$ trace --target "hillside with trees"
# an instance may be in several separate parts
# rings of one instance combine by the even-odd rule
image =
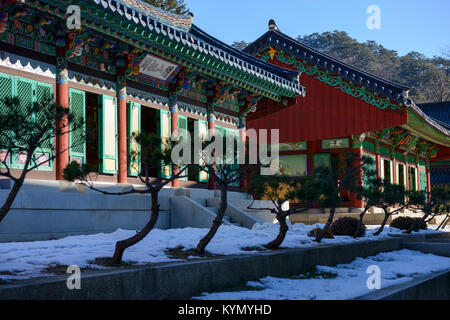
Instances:
[[[298,36],[296,40],[307,45],[332,56],[344,62],[371,73],[391,81],[411,87],[410,96],[416,103],[433,102],[440,102],[450,100],[450,47],[443,51],[441,56],[436,56],[429,58],[419,52],[413,51],[403,56],[399,56],[397,51],[388,49],[382,45],[374,41],[369,41],[361,43],[349,36],[346,32],[336,30],[331,32],[315,33],[308,35]],[[233,42],[234,47],[242,50],[247,44],[243,41]]]
[[[187,14],[189,11],[186,4],[183,0],[143,0],[143,1],[148,3],[155,7],[156,7],[168,12],[181,15]]]

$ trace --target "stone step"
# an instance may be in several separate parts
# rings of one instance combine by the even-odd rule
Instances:
[[[244,212],[255,213],[259,212],[260,213],[271,213],[271,211],[270,210],[266,210],[250,209],[243,209]]]
[[[206,207],[207,209],[213,212],[217,215],[219,210],[219,208],[215,207]]]

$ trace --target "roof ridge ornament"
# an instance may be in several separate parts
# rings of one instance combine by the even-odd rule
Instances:
[[[270,19],[268,24],[269,28],[269,31],[273,31],[273,30],[277,31],[281,31],[280,30],[276,24],[274,20],[275,19]]]

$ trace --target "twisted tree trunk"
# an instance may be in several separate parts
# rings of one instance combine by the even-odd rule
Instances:
[[[359,233],[359,230],[361,226],[363,223],[363,219],[365,215],[369,209],[370,208],[365,208],[363,212],[360,214],[356,229],[355,231],[354,238],[357,238]]]
[[[380,235],[384,228],[391,214],[389,213],[388,213],[387,209],[384,209],[385,215],[385,216],[382,223],[380,227],[376,233],[374,233],[374,236],[376,236]]]
[[[219,228],[222,223],[223,218],[227,208],[227,187],[226,185],[222,185],[221,190],[221,201],[218,213],[209,231],[199,242],[196,249],[197,253],[202,254],[204,254],[206,248],[214,236],[217,232]]]
[[[450,220],[450,213],[448,213],[436,230],[440,230],[440,229],[445,227],[448,223]]]
[[[19,179],[14,183],[13,187],[3,205],[0,210],[0,223],[5,217],[11,208],[12,205],[19,191],[23,184],[24,180],[25,179]]]
[[[427,213],[418,221],[415,220],[414,222],[405,233],[408,234],[410,234],[414,229],[415,231],[416,227],[426,221],[426,220],[431,214],[432,213]]]
[[[28,169],[31,159],[29,155],[30,154],[28,151],[28,155],[25,162],[24,167],[19,178],[14,180],[15,181],[13,187],[8,196],[5,202],[1,208],[0,211],[0,223],[5,217],[11,208],[12,205],[25,180]]]
[[[157,222],[159,216],[160,208],[158,200],[159,193],[160,189],[151,191],[151,201],[152,205],[151,210],[151,214],[150,218],[148,222],[141,231],[137,232],[134,236],[128,239],[120,241],[116,243],[115,251],[112,260],[112,264],[117,265],[121,265],[123,256],[125,250],[130,247],[138,243],[146,237],[155,226]]]
[[[328,218],[327,222],[323,229],[317,236],[315,240],[315,241],[320,243],[328,231],[333,221],[335,213],[335,208],[331,208],[330,210],[330,214]]]
[[[286,218],[284,214],[281,216],[277,215],[277,219],[279,222],[280,226],[278,235],[275,240],[263,246],[265,247],[265,248],[273,250],[279,248],[280,244],[281,245],[285,238],[288,230],[289,230],[289,228],[286,222]]]

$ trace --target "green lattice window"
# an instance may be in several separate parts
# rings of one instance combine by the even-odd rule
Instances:
[[[34,82],[33,85],[34,98],[36,102],[41,103],[53,103],[53,99],[52,92],[53,89],[51,84],[39,82]],[[45,162],[45,163],[40,166],[38,170],[52,170],[52,161],[46,162],[48,160],[52,152],[52,147],[53,143],[52,139],[49,139],[43,143],[41,148],[36,151],[35,158],[35,163],[40,162]],[[49,119],[45,119],[45,115],[39,112],[35,115],[36,117],[36,124],[43,123],[50,120]],[[50,129],[48,133],[47,131],[48,136],[52,136]]]
[[[419,176],[420,190],[423,191],[427,191],[427,175],[425,170],[419,170]]]
[[[329,153],[317,153],[313,155],[313,169],[316,169],[320,167],[324,167],[329,168],[331,169],[332,165],[331,154]]]
[[[17,78],[17,82],[16,87],[17,87],[15,95],[19,98],[20,102],[20,107],[21,109],[25,109],[29,108],[32,104],[34,99],[33,94],[33,80],[30,80],[22,78]]]
[[[373,163],[371,164],[364,164],[364,171],[366,171],[363,175],[363,181],[364,185],[367,185],[369,181],[369,177],[366,172],[369,171],[375,171],[376,173],[376,159],[374,156],[365,154],[367,155],[364,156],[371,158],[373,161]]]
[[[41,82],[24,78],[0,73],[0,116],[5,114],[10,106],[7,106],[4,102],[5,98],[17,97],[20,101],[19,110],[27,113],[27,109],[31,107],[33,103],[51,102],[53,94],[51,84]],[[34,164],[48,160],[51,154],[51,150],[53,141],[50,139],[43,143],[40,149],[36,150],[34,157]],[[22,152],[9,155],[9,163],[12,168],[23,168],[27,154]],[[46,115],[38,113],[30,115],[35,122],[37,124],[45,122],[44,116]],[[47,161],[46,163],[41,165],[37,170],[52,170],[52,165],[51,161]],[[9,138],[13,138],[10,134]]]
[[[13,96],[14,77],[8,75],[0,74],[0,89],[1,87],[0,94],[0,116],[3,116],[7,114],[8,108],[4,100]],[[12,136],[9,135],[5,136],[0,136],[0,144],[5,145],[7,145],[8,138],[12,138],[10,137]],[[6,151],[2,150],[3,153],[6,157]],[[11,159],[11,157],[8,158]],[[10,163],[10,161],[7,162]]]
[[[239,134],[238,130],[236,130],[228,128],[224,128],[224,139],[231,136],[234,138],[234,148],[233,152],[235,152],[235,155],[233,155],[233,158],[236,154],[237,156],[237,146],[239,135]],[[239,165],[236,158],[234,158],[235,162],[230,166],[233,171],[238,172]],[[230,184],[232,186],[239,186],[239,181],[237,178],[237,180]],[[223,151],[226,152],[226,150]],[[226,154],[223,155],[226,156]]]
[[[71,125],[70,129],[69,141],[70,149],[70,161],[75,161],[81,164],[86,162],[86,153],[85,130],[86,108],[86,103],[85,92],[73,89],[69,89],[69,98],[70,96],[69,105],[70,111],[73,116],[75,121],[84,124],[75,130],[74,131]]]

